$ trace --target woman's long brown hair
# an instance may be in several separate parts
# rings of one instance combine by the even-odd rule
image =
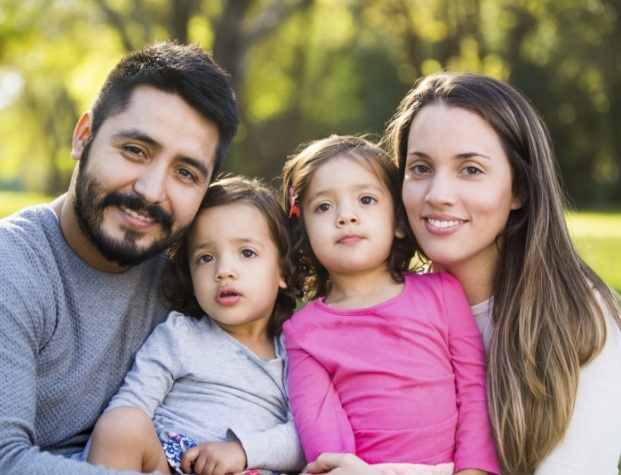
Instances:
[[[565,204],[549,134],[541,118],[526,98],[507,84],[485,76],[467,73],[453,74],[443,72],[428,77],[418,82],[402,101],[387,130],[386,139],[398,161],[402,183],[404,178],[409,128],[416,114],[425,106],[436,103],[462,108],[478,114],[490,124],[499,136],[509,160],[513,176],[513,191],[521,200],[524,206],[511,212],[506,227],[497,240],[499,254],[493,280],[493,334],[488,354],[488,394],[491,421],[496,437],[499,457],[504,475],[531,473],[562,439],[572,416],[579,379],[580,368],[593,359],[602,349],[606,339],[606,313],[611,313],[619,326],[619,307],[611,290],[580,258],[571,240],[564,216]]]

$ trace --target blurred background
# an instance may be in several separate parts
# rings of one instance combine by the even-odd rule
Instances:
[[[225,170],[271,180],[280,173],[284,160],[302,143],[334,133],[366,133],[378,139],[399,102],[418,77],[443,69],[480,72],[505,80],[526,94],[543,116],[551,130],[569,200],[579,210],[618,218],[598,225],[615,250],[621,242],[621,64],[621,0],[53,0],[0,0],[0,190],[7,207],[11,191],[38,197],[56,196],[66,190],[74,163],[70,157],[71,135],[79,115],[89,107],[110,69],[125,54],[155,40],[171,39],[196,43],[213,52],[216,61],[231,73],[243,122],[225,165]],[[573,219],[576,236],[597,224]],[[617,264],[611,271],[618,277],[621,290],[621,270]],[[586,253],[592,241],[584,241]]]

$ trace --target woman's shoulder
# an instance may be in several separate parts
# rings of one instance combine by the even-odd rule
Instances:
[[[621,369],[621,318],[619,305],[612,293],[610,301],[606,300],[601,292],[594,288],[596,300],[602,310],[606,327],[606,339],[603,350],[595,359],[602,355],[605,360],[614,360],[617,364],[619,369]],[[621,383],[621,370],[618,378]]]
[[[579,382],[572,416],[563,439],[546,458],[538,468],[535,474],[542,475],[558,473],[561,468],[571,468],[573,473],[616,473],[621,441],[621,406],[619,402],[621,395],[621,333],[615,317],[601,293],[592,286],[595,296],[605,315],[606,333],[606,340],[602,349],[594,358],[580,369]]]
[[[606,334],[606,339],[604,349],[616,351],[621,365],[621,303],[618,295],[614,290],[610,289],[603,284],[599,286],[589,281],[589,284],[595,298],[595,302],[604,317],[604,321]]]

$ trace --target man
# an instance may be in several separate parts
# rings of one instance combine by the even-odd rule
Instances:
[[[81,452],[96,420],[120,386],[136,352],[153,328],[166,317],[160,286],[166,248],[186,231],[235,134],[239,118],[227,76],[201,48],[166,42],[149,46],[124,58],[109,75],[92,108],[80,118],[73,135],[72,157],[78,161],[68,192],[50,204],[28,208],[0,221],[0,460],[1,474],[91,474],[111,472],[70,459]]]

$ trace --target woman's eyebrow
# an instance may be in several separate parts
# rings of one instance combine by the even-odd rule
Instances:
[[[479,157],[490,160],[492,158],[485,154],[478,152],[464,152],[456,155],[455,154],[455,158],[462,159],[466,159],[474,157]],[[415,156],[420,158],[429,159],[430,155],[426,153],[421,151],[413,150],[408,153],[408,155]]]

